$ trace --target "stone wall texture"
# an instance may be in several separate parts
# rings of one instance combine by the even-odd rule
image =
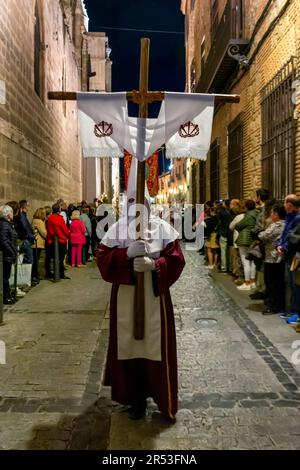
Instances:
[[[74,45],[81,42],[74,35],[81,35],[80,29],[83,25],[83,16],[79,1],[65,0],[0,0],[0,86],[6,88],[5,98],[0,105],[0,202],[11,200],[29,199],[32,207],[43,206],[60,198],[70,201],[82,200],[82,160],[78,129],[76,102],[48,101],[47,92],[51,90],[63,90],[76,91],[81,89],[81,51]],[[36,94],[34,69],[35,33],[36,20],[40,23],[40,93]]]

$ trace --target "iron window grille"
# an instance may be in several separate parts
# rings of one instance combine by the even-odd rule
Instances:
[[[272,196],[280,200],[284,199],[286,195],[293,192],[294,182],[295,146],[295,134],[296,122],[294,114],[295,106],[292,99],[293,93],[293,83],[296,78],[296,58],[292,57],[268,84],[263,88],[261,93],[262,117],[262,186],[270,190]]]
[[[243,136],[242,113],[228,126],[228,190],[229,198],[243,198],[242,180],[243,182]]]

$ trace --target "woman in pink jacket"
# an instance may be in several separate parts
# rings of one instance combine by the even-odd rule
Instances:
[[[77,267],[84,268],[87,266],[82,264],[82,249],[86,242],[85,234],[86,230],[84,223],[80,219],[80,212],[76,209],[72,214],[72,222],[70,228],[70,233],[71,253],[72,267],[75,267],[77,259]]]

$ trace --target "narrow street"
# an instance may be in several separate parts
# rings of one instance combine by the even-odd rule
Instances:
[[[210,275],[202,264],[202,259],[197,253],[186,251],[186,267],[180,280],[172,289],[177,328],[180,405],[176,425],[170,426],[163,421],[154,404],[150,403],[148,416],[140,421],[131,421],[121,407],[109,401],[110,391],[101,385],[108,330],[108,303],[110,286],[99,279],[98,270],[94,264],[86,270],[70,270],[71,279],[55,284],[44,280],[14,306],[5,310],[6,325],[0,327],[0,339],[6,343],[7,364],[0,366],[1,399],[0,404],[0,449],[250,449],[300,449],[300,366],[296,370],[291,362],[292,343],[300,337],[277,316],[265,317],[259,313],[260,303],[254,303],[251,307],[247,293],[238,293],[227,276],[216,274]]]

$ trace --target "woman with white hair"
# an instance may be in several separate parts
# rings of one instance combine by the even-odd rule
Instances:
[[[9,205],[5,205],[0,207],[0,250],[3,254],[3,296],[4,304],[13,304],[14,302],[11,297],[10,289],[9,285],[9,281],[11,270],[11,266],[15,263],[17,255],[17,234],[14,229],[12,224],[13,218],[13,210]]]

